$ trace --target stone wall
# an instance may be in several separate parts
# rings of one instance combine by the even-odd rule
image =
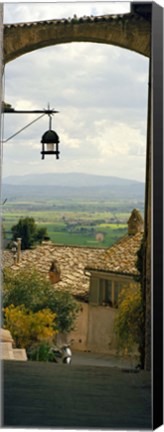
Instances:
[[[150,34],[151,30],[150,19],[145,19],[144,14],[135,13],[134,7],[132,13],[117,15],[111,15],[80,17],[81,18],[75,17],[68,19],[51,20],[38,22],[15,24],[6,24],[4,27],[4,59],[6,63],[24,54],[47,46],[71,42],[88,42],[114,45],[134,51],[146,56],[150,56]]]
[[[73,339],[73,344],[72,346],[74,350],[96,352],[103,353],[116,354],[116,342],[114,332],[114,321],[117,311],[117,310],[109,307],[97,306],[93,306],[86,303],[80,302],[80,310],[76,322],[75,329],[69,335],[69,340]]]
[[[26,351],[24,348],[15,348],[14,345],[14,341],[11,335],[10,331],[2,328],[0,328],[0,360],[14,360],[25,361],[27,360],[27,356]]]

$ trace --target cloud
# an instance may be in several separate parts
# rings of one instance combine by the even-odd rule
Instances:
[[[137,156],[143,154],[143,137],[138,129],[136,129],[123,123],[119,123],[111,124],[110,122],[102,120],[104,121],[97,121],[95,125],[95,137],[90,139],[100,149],[100,158],[101,155],[106,157],[110,156],[114,157],[120,155],[135,155]],[[144,156],[146,152],[146,141],[145,143],[145,149]]]
[[[110,168],[109,174],[116,175],[121,172],[123,177],[140,179],[145,180],[145,156],[147,113],[148,81],[148,59],[136,53],[110,45],[81,42],[52,46],[29,53],[7,64],[5,68],[5,100],[17,109],[45,109],[49,101],[52,108],[59,110],[59,114],[53,115],[53,128],[58,134],[60,138],[61,156],[60,161],[49,158],[40,164],[40,140],[44,131],[48,129],[48,120],[46,116],[17,136],[14,140],[7,143],[4,150],[4,173],[8,175],[14,172],[18,173],[49,171],[53,170],[82,171],[103,174]],[[72,3],[59,4],[54,3],[24,4],[5,4],[5,18],[6,22],[42,20],[77,15],[83,15],[125,12],[129,11],[129,4],[100,3],[94,3]],[[5,138],[31,121],[38,116],[26,115],[5,115]]]
[[[60,18],[72,17],[75,13],[79,18],[80,16],[89,15],[87,16],[94,15],[112,14],[121,13],[128,13],[130,9],[130,2],[107,2],[96,2],[93,7],[93,2],[71,2],[67,1],[63,2],[58,1],[57,3],[53,2],[51,3],[47,2],[41,3],[19,3],[9,4],[5,3],[4,8],[4,21],[12,23],[15,22],[25,22],[37,20],[62,19]]]

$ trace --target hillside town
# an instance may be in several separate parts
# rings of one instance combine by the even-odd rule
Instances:
[[[137,273],[136,263],[137,253],[140,247],[143,234],[143,219],[138,211],[134,208],[128,221],[128,234],[123,237],[110,248],[105,249],[63,246],[56,245],[49,241],[43,241],[42,244],[30,250],[21,251],[21,241],[18,242],[18,249],[16,249],[14,254],[9,250],[4,251],[3,256],[3,267],[12,269],[13,273],[20,270],[34,268],[41,274],[50,279],[53,286],[59,290],[71,293],[79,304],[79,311],[73,331],[65,336],[61,334],[57,335],[60,341],[64,337],[73,341],[73,349],[75,350],[96,352],[112,354],[117,354],[117,348],[114,331],[114,321],[117,313],[119,293],[123,287],[130,287],[131,290],[137,289],[138,283],[134,280]],[[7,352],[7,345],[3,344],[5,347],[4,357],[9,355]],[[11,349],[11,341],[9,341],[9,349]],[[22,351],[23,355],[24,360],[24,351]]]

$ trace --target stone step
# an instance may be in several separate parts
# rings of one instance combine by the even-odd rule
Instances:
[[[15,360],[26,361],[27,359],[27,357],[26,350],[24,349],[13,348],[11,342],[0,342],[0,360]]]
[[[19,360],[26,361],[27,359],[27,357],[26,350],[24,349],[13,348],[13,342],[14,342],[12,337],[10,331],[6,329],[0,328],[0,360]]]
[[[20,349],[16,348],[18,349],[13,349],[14,359],[16,360],[25,361],[27,360],[27,356],[26,351],[25,349]]]
[[[0,342],[0,359],[3,360],[14,360],[14,355],[13,351],[12,344],[11,342]]]

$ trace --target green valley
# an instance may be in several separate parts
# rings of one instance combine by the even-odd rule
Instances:
[[[3,207],[3,226],[5,230],[7,239],[11,239],[11,227],[18,223],[19,219],[29,216],[33,218],[40,227],[46,227],[50,240],[58,244],[77,245],[95,247],[109,247],[127,232],[127,222],[132,210],[137,207],[143,216],[144,210],[144,183],[115,177],[109,177],[85,174],[70,173],[66,174],[57,174],[53,173],[31,176],[24,176],[12,177],[4,179],[2,191],[4,204]]]

